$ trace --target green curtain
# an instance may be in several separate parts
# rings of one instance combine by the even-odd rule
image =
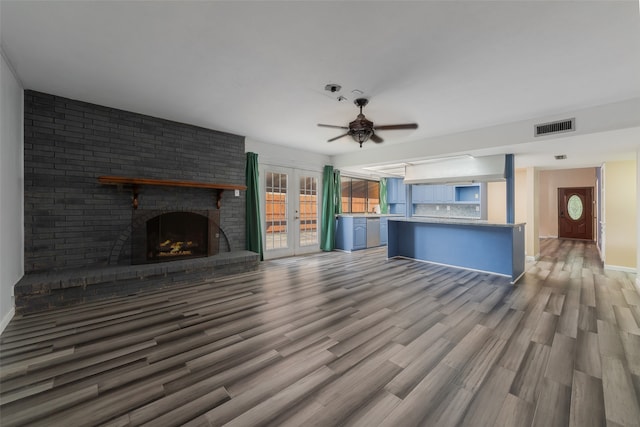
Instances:
[[[379,198],[380,212],[383,214],[387,214],[388,212],[387,195],[387,178],[383,177],[381,179],[380,177],[379,188]]]
[[[336,214],[341,214],[342,212],[341,186],[341,175],[339,170],[334,170],[333,172],[334,182],[333,180],[334,188],[334,202],[335,210],[334,210]]]
[[[322,251],[332,251],[335,247],[335,216],[336,210],[335,179],[335,174],[331,165],[325,165],[323,172],[322,201],[321,212],[321,238],[320,247]]]
[[[246,249],[258,253],[262,262],[263,258],[260,206],[259,191],[258,155],[256,153],[248,152],[246,158],[246,184],[247,188],[246,193]]]

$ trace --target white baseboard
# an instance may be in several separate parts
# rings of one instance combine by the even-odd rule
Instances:
[[[557,239],[559,237],[556,235],[550,235],[548,236],[539,236],[540,239],[551,238]]]
[[[525,262],[535,262],[539,260],[540,259],[540,255],[539,253],[534,256],[529,256],[528,254],[525,258]]]
[[[13,307],[2,319],[0,322],[0,334],[1,334],[12,319],[14,317],[15,313],[15,307]]]
[[[604,268],[607,269],[611,270],[618,271],[635,274],[637,272],[636,268],[629,267],[619,266],[604,264]]]

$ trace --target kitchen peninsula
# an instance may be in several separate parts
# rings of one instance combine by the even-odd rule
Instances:
[[[389,217],[388,222],[388,258],[402,257],[507,276],[511,278],[511,283],[515,283],[524,272],[525,257],[524,238],[524,224],[502,224],[476,220],[451,219],[420,217]]]

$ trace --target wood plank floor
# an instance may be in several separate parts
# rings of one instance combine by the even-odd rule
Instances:
[[[257,272],[113,300],[13,319],[0,338],[0,425],[5,426],[181,425],[360,426],[640,426],[640,297],[634,287],[635,275],[603,270],[594,244],[567,240],[544,239],[541,243],[542,259],[529,265],[525,277],[514,287],[503,277],[400,259],[386,260],[385,247],[348,254],[336,252],[264,262]]]

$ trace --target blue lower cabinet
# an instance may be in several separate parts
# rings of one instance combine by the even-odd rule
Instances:
[[[359,250],[367,248],[368,244],[373,246],[377,246],[378,239],[376,235],[371,233],[375,233],[374,229],[368,231],[372,240],[368,241],[367,224],[367,217],[339,216],[336,220],[336,234],[335,241],[336,249],[347,251]],[[375,223],[375,230],[378,230],[380,234],[379,239],[379,245],[386,245],[388,236],[387,230],[388,226],[388,218],[381,215],[378,227],[378,221],[370,221],[370,225]]]
[[[349,217],[338,217],[336,220],[336,228],[335,245],[337,249],[348,250],[352,250],[346,248],[352,248],[353,244],[353,218]]]
[[[366,218],[354,218],[353,223],[353,249],[363,249],[367,247],[367,237]]]
[[[380,245],[382,246],[387,245],[388,239],[388,218],[384,217],[380,217]]]

